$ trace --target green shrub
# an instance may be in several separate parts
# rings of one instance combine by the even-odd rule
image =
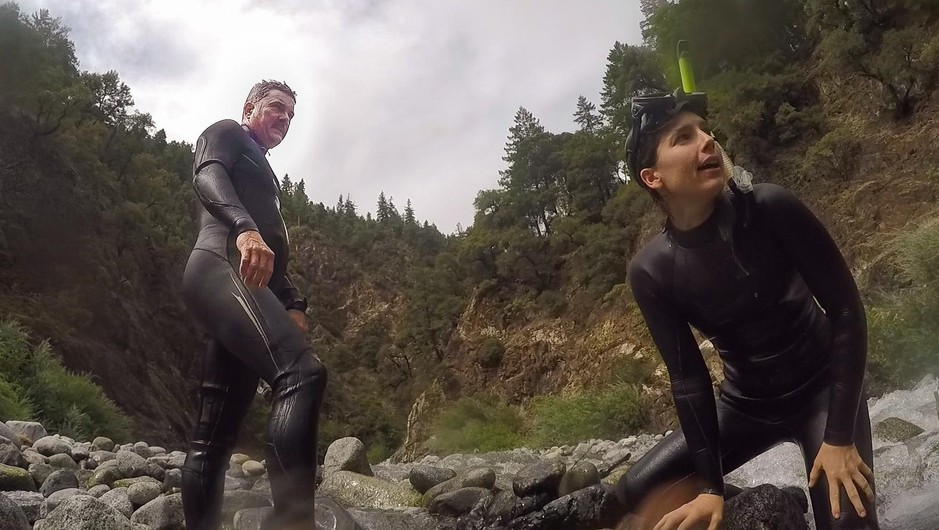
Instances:
[[[34,416],[32,405],[19,388],[5,379],[0,373],[0,421],[19,420],[31,420]]]
[[[609,387],[595,390],[586,390],[578,394],[569,396],[542,396],[531,401],[529,409],[532,426],[528,442],[529,447],[545,447],[575,443],[592,438],[609,439],[618,439],[628,434],[637,432],[643,429],[647,423],[646,413],[647,407],[641,389],[636,385],[618,383]]]
[[[803,175],[810,181],[820,178],[825,179],[839,179],[845,181],[850,180],[857,168],[858,158],[861,152],[861,144],[856,134],[847,127],[842,126],[834,129],[826,134],[806,152],[802,170]]]
[[[537,305],[549,315],[554,318],[558,318],[563,314],[567,307],[566,301],[562,295],[559,292],[551,290],[545,290],[537,298]]]
[[[486,337],[480,346],[479,351],[479,362],[482,367],[489,369],[496,368],[501,364],[505,351],[505,347],[502,342],[498,337]]]
[[[434,450],[443,453],[467,453],[506,450],[521,446],[523,439],[521,434],[524,429],[523,421],[517,409],[493,399],[483,399],[471,397],[464,397],[442,411],[435,422],[433,431],[435,436],[431,444]]]

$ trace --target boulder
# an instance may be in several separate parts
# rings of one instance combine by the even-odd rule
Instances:
[[[336,440],[332,443],[327,450],[324,463],[324,477],[338,471],[349,471],[367,476],[374,476],[373,472],[368,462],[366,449],[363,443],[355,437],[347,437]]]

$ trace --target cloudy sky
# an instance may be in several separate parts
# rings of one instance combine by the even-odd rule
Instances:
[[[433,222],[445,233],[472,224],[474,198],[479,190],[496,187],[508,129],[519,106],[526,106],[552,132],[573,130],[572,115],[579,94],[598,104],[607,55],[614,42],[640,43],[638,0],[99,0],[19,0],[23,12],[47,8],[70,28],[82,69],[100,72],[117,70],[134,95],[137,109],[151,114],[170,139],[194,142],[203,128],[222,118],[237,119],[250,85],[263,78],[285,80],[298,92],[297,114],[285,141],[270,154],[276,173],[304,180],[311,200],[333,206],[340,195],[350,194],[362,214],[373,211],[380,191],[393,198],[400,212],[409,198],[419,219]]]

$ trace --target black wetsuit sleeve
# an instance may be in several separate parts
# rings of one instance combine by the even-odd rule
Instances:
[[[773,232],[830,321],[832,336],[830,405],[824,440],[830,445],[848,445],[853,443],[856,417],[861,395],[867,352],[866,317],[858,289],[846,262],[827,230],[805,205],[789,191],[779,186],[763,184],[754,189],[761,214],[765,216]]]
[[[270,284],[271,289],[282,303],[287,310],[294,309],[305,312],[307,308],[307,299],[301,295],[298,289],[291,281],[288,274],[285,273],[282,277],[276,280],[272,278]]]
[[[235,121],[227,120],[209,127],[198,139],[195,152],[193,185],[202,204],[211,215],[239,234],[249,230],[258,230],[257,226],[238,196],[230,177],[236,160],[244,151],[246,135]]]
[[[631,264],[629,276],[632,291],[654,341],[668,370],[674,400],[678,417],[696,472],[705,482],[707,488],[723,493],[724,488],[722,467],[720,457],[719,434],[715,401],[709,372],[686,319],[681,317],[678,307],[664,296],[661,288],[656,289],[654,278],[640,262]]]

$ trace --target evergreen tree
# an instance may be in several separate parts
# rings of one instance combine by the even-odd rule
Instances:
[[[580,130],[589,133],[594,133],[598,131],[601,124],[600,117],[595,114],[596,106],[581,95],[578,97],[577,108],[574,114],[574,121],[580,126]]]
[[[407,225],[416,225],[415,213],[412,207],[411,201],[412,200],[408,199],[406,204],[404,220]]]

